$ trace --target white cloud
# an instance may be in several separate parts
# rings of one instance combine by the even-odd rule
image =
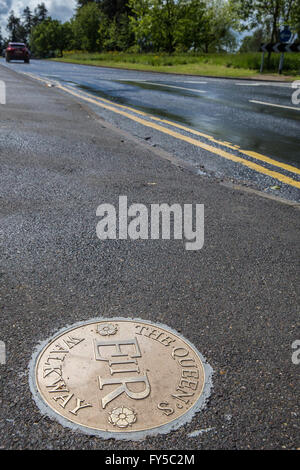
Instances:
[[[7,13],[11,7],[12,1],[13,0],[0,0],[0,14],[1,16]]]
[[[21,16],[24,9],[28,6],[32,9],[32,12],[37,5],[38,4],[44,2],[49,12],[49,14],[52,18],[57,19],[64,21],[68,20],[73,15],[77,2],[76,0],[63,0],[63,2],[60,0],[0,0],[0,26],[2,29],[2,35],[6,36],[7,34],[6,28],[7,18],[10,11],[14,10],[16,16]]]

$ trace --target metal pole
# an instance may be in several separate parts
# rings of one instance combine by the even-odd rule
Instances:
[[[260,69],[260,73],[263,73],[264,67],[264,60],[265,54],[263,51],[262,56],[261,65]]]
[[[279,69],[279,74],[283,74],[282,73],[284,62],[284,53],[282,53],[280,58]]]

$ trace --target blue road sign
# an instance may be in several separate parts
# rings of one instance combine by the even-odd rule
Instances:
[[[291,40],[292,36],[292,33],[288,26],[285,26],[283,30],[280,33],[280,41],[283,43],[287,43]]]

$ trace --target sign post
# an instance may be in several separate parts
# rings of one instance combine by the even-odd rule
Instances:
[[[278,73],[281,74],[282,74],[283,67],[284,63],[284,52],[282,53],[281,54],[279,65],[279,68]]]
[[[264,64],[264,56],[266,52],[270,52],[281,53],[280,61],[279,66],[279,74],[281,74],[283,69],[284,61],[284,53],[291,53],[300,52],[300,43],[286,44],[281,42],[275,44],[271,43],[267,44],[262,44],[260,50],[262,53],[262,58],[260,70],[261,74],[263,72]],[[292,37],[292,34],[289,36]]]
[[[288,26],[284,26],[284,28],[280,33],[280,42],[284,44],[285,44],[289,43],[292,38],[292,33],[289,28]],[[283,74],[282,73],[284,62],[284,50],[281,54],[279,65],[279,74]]]
[[[265,52],[262,52],[262,57],[261,62],[260,73],[263,73],[264,66]]]

